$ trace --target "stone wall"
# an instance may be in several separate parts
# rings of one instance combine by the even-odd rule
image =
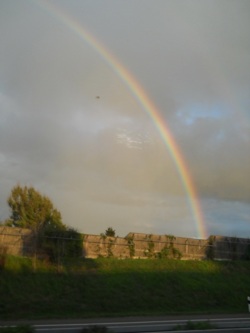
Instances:
[[[207,241],[208,245],[207,248],[207,257],[211,257],[212,259],[225,260],[237,260],[241,259],[250,260],[250,239],[244,238],[233,237],[217,236],[210,236]]]
[[[86,257],[91,258],[95,258],[101,256],[105,257],[112,256],[120,258],[145,258],[154,257],[166,247],[169,247],[171,242],[174,248],[178,249],[182,255],[182,259],[204,259],[206,255],[207,240],[193,239],[191,238],[175,237],[164,235],[157,235],[138,233],[129,233],[125,238],[115,237],[107,237],[100,235],[84,235],[84,245]]]
[[[165,248],[169,248],[171,245],[181,253],[181,259],[186,260],[191,259],[200,260],[208,258],[212,259],[223,260],[246,259],[250,260],[250,239],[219,236],[210,236],[207,240],[181,237],[175,237],[168,235],[158,235],[138,233],[129,233],[125,238],[117,237],[107,237],[103,235],[97,235],[85,234],[83,244],[85,256],[88,258],[107,257],[128,258],[151,258],[155,257]],[[0,226],[0,249],[6,248],[9,254],[18,255],[28,255],[32,253],[33,245],[33,241],[31,231],[27,229],[15,228]]]
[[[0,248],[7,248],[7,252],[10,254],[15,255],[26,255],[31,245],[32,241],[31,235],[31,231],[27,229],[19,228],[14,228],[10,227],[0,226]]]

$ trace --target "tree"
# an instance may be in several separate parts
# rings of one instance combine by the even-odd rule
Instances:
[[[27,228],[37,232],[42,229],[46,229],[51,231],[55,231],[59,229],[65,228],[62,222],[61,214],[58,210],[54,208],[52,203],[49,198],[41,194],[36,190],[32,187],[21,187],[20,185],[16,185],[12,190],[7,202],[11,210],[11,215],[7,225],[15,227]]]
[[[33,247],[33,252],[35,257],[39,254],[45,254],[51,262],[59,262],[62,257],[78,257],[82,255],[82,249],[83,245],[82,236],[78,231],[68,227],[62,223],[62,218],[60,212],[56,209],[54,207],[51,201],[48,197],[41,194],[32,187],[22,187],[17,184],[12,190],[7,202],[11,210],[11,215],[9,220],[4,224],[13,227],[27,228],[31,230],[34,242]]]
[[[112,227],[108,227],[110,228],[107,228],[105,232],[105,236],[111,237],[115,237],[115,231]]]

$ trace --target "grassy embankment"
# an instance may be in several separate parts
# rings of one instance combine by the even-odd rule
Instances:
[[[8,257],[4,268],[0,273],[0,319],[51,318],[71,318],[107,316],[142,315],[160,315],[188,313],[232,313],[247,312],[247,297],[250,293],[250,262],[181,261],[173,260],[129,260],[107,259],[85,260],[70,269],[62,268],[59,274],[55,267],[39,263],[34,273],[31,259],[12,257]]]

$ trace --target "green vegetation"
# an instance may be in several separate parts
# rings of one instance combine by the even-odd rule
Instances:
[[[171,235],[165,235],[166,240],[166,244],[163,249],[159,252],[155,252],[155,243],[153,239],[153,235],[146,235],[145,241],[146,239],[148,246],[148,247],[144,252],[144,253],[147,258],[170,259],[181,259],[182,255],[182,253],[174,246],[175,236]]]
[[[171,235],[165,235],[167,242],[167,243],[162,250],[158,253],[157,252],[157,257],[160,259],[181,259],[182,255],[182,253],[174,246],[175,236]]]
[[[111,237],[115,237],[116,236],[116,232],[115,231],[112,227],[108,227],[105,232],[105,236]]]
[[[27,325],[18,325],[20,326],[12,327],[6,327],[0,328],[0,333],[33,333],[35,332],[33,328],[31,326]]]
[[[144,253],[145,255],[145,256],[149,258],[153,258],[155,255],[154,251],[155,245],[153,240],[152,239],[152,234],[148,235],[147,234],[146,238],[148,245],[147,251],[146,249]]]
[[[7,247],[5,246],[0,245],[0,271],[4,269],[6,261],[7,253]]]
[[[41,194],[35,189],[32,187],[22,187],[18,185],[13,188],[7,201],[11,212],[10,218],[5,223],[6,226],[24,228],[30,229],[32,233],[29,246],[29,255],[33,255],[35,268],[37,264],[37,257],[44,257],[49,261],[54,263],[61,264],[62,258],[70,257],[71,258],[83,256],[83,236],[77,231],[63,224],[60,212],[55,208],[49,198]],[[1,249],[0,254],[0,267],[4,265],[2,251]]]
[[[132,236],[127,236],[126,238],[128,245],[130,258],[133,258],[135,255],[135,246],[134,239],[134,235],[130,235]]]
[[[216,239],[215,236],[210,236],[208,239],[208,246],[206,251],[206,255],[207,259],[212,260],[214,259],[215,255],[214,244]]]
[[[57,266],[38,260],[36,272],[34,272],[31,259],[20,257],[7,256],[5,266],[0,275],[0,318],[5,319],[46,318],[66,318],[135,315],[159,315],[189,313],[223,313],[228,312],[241,313],[247,311],[247,300],[250,282],[250,261],[217,262],[213,261],[193,261],[137,259],[129,259],[121,260],[113,258],[85,259],[76,259],[62,262],[61,270],[58,271]]]
[[[204,330],[215,329],[216,327],[216,326],[212,324],[208,321],[201,321],[199,322],[189,321],[184,325],[177,325],[174,329],[175,331],[184,330]]]
[[[13,188],[9,197],[7,201],[10,209],[11,213],[9,220],[7,220],[5,224],[12,227],[16,227],[27,228],[33,230],[34,232],[38,232],[42,229],[57,230],[63,227],[61,215],[59,211],[53,207],[51,200],[47,197],[40,194],[37,190],[32,187],[22,187],[18,185]]]
[[[112,332],[108,330],[106,326],[94,325],[96,326],[92,326],[87,328],[83,328],[81,331],[81,333],[105,333]]]

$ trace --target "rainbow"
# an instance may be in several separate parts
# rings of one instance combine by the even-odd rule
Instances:
[[[206,227],[201,207],[199,202],[197,193],[193,183],[192,178],[179,148],[176,143],[172,134],[161,114],[157,109],[153,102],[149,99],[142,87],[135,78],[116,58],[113,54],[109,51],[92,35],[80,24],[72,17],[57,6],[46,0],[31,0],[34,2],[41,8],[46,11],[67,27],[81,39],[97,51],[108,64],[117,74],[129,89],[139,104],[152,119],[171,155],[188,198],[191,209],[195,220],[198,233],[198,237],[203,238],[207,237]]]

